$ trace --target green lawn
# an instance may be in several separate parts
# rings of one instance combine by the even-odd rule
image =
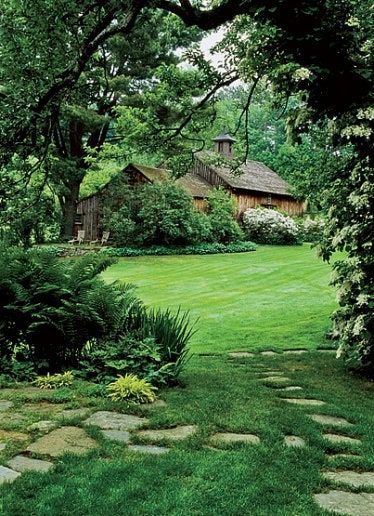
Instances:
[[[197,326],[198,330],[192,341],[193,352],[223,352],[229,350],[269,349],[302,347],[315,348],[324,344],[324,335],[330,324],[329,317],[335,306],[335,295],[329,284],[331,267],[316,257],[316,251],[305,245],[297,247],[262,246],[255,252],[232,255],[187,256],[124,258],[103,274],[108,281],[118,280],[132,283],[138,287],[138,293],[147,305],[159,307],[179,307],[190,311],[192,320],[199,318]]]
[[[158,395],[168,403],[162,408],[125,405],[95,396],[90,385],[79,381],[72,387],[54,391],[0,390],[0,399],[14,400],[12,412],[25,414],[25,420],[12,420],[9,414],[0,419],[0,430],[27,432],[28,425],[37,419],[37,401],[42,399],[71,408],[82,406],[95,410],[114,410],[148,416],[148,428],[167,428],[178,424],[197,425],[197,434],[179,443],[165,443],[172,449],[167,455],[149,456],[131,452],[126,446],[108,441],[95,428],[86,430],[98,441],[98,449],[83,457],[65,455],[57,461],[54,469],[46,474],[25,473],[12,484],[0,486],[0,516],[243,516],[328,516],[314,503],[313,494],[338,488],[354,492],[361,490],[332,484],[320,475],[324,469],[374,471],[374,384],[351,374],[330,354],[321,353],[312,349],[327,344],[323,336],[329,325],[329,314],[334,306],[334,296],[328,286],[329,268],[318,260],[307,246],[288,248],[263,247],[254,253],[224,256],[123,259],[104,274],[108,280],[131,281],[139,286],[139,294],[150,305],[163,307],[180,305],[194,316],[200,315],[199,330],[191,349],[198,352],[221,352],[214,356],[193,356],[183,373],[180,387],[161,390]],[[233,444],[214,449],[208,447],[210,436],[217,432],[255,433],[262,441],[257,445]],[[299,355],[285,354],[232,358],[223,352],[229,349],[282,348],[306,346],[313,351]],[[279,370],[289,379],[285,385],[301,386],[303,391],[281,392],[261,379],[261,370]],[[353,426],[336,430],[333,426],[322,427],[306,415],[315,413],[346,418]],[[361,445],[328,443],[321,435],[324,430],[362,439]],[[25,447],[23,442],[9,439],[6,449],[0,453],[0,466]],[[306,407],[289,404],[282,397],[318,398],[326,403],[322,406]],[[286,434],[301,437],[306,443],[305,448],[288,448],[282,443]],[[350,451],[358,455],[334,458],[331,454]],[[82,425],[82,419],[76,418],[63,424]],[[35,403],[35,410],[25,411],[26,401]],[[43,413],[43,419],[55,419],[53,413]],[[143,442],[134,434],[133,442]],[[365,492],[374,492],[369,486]]]

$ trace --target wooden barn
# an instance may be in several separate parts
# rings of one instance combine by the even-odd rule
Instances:
[[[214,152],[205,151],[197,154],[191,171],[174,182],[179,185],[193,197],[193,202],[198,209],[204,210],[206,203],[206,199],[211,189],[215,187],[222,187],[235,198],[237,205],[237,214],[238,220],[246,209],[259,207],[276,208],[281,210],[292,216],[301,215],[304,211],[304,203],[295,199],[289,192],[291,186],[272,170],[261,162],[249,160],[242,164],[237,174],[233,174],[228,167],[214,164],[214,157],[221,155],[228,159],[233,157],[232,147],[235,140],[226,132],[214,139],[216,148]],[[79,229],[85,230],[85,240],[96,240],[100,238],[102,233],[101,224],[103,198],[109,183],[97,193],[78,201],[75,228],[75,235]],[[126,183],[134,187],[139,184],[160,182],[173,179],[170,172],[164,169],[135,164],[130,164],[123,170],[123,176]]]

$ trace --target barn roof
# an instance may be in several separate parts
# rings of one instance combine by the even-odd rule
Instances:
[[[212,187],[209,183],[202,178],[192,173],[188,173],[174,181],[179,185],[193,197],[198,198],[205,198],[209,193]],[[171,172],[165,169],[145,166],[137,164],[130,164],[125,170],[130,167],[134,168],[140,172],[151,182],[161,182],[172,178]]]
[[[273,194],[284,195],[290,196],[290,185],[276,173],[264,164],[258,161],[248,160],[240,166],[240,174],[234,175],[229,168],[207,162],[207,158],[216,156],[214,152],[207,151],[199,153],[198,158],[216,172],[218,176],[226,182],[231,188],[245,190],[255,191]]]

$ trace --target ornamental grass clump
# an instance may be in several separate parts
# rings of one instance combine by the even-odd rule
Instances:
[[[136,375],[130,374],[124,376],[120,375],[117,380],[108,385],[107,389],[109,392],[108,396],[114,401],[128,401],[138,403],[152,403],[157,399],[154,391],[158,389],[145,380],[137,377]]]
[[[243,215],[243,225],[248,239],[256,243],[264,244],[287,245],[295,245],[300,243],[300,232],[296,223],[290,217],[286,216],[275,210],[263,208],[251,209],[245,211]]]

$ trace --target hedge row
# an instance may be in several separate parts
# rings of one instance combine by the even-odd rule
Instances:
[[[134,248],[130,247],[114,248],[103,248],[100,252],[111,256],[122,257],[145,256],[188,255],[203,255],[212,254],[235,253],[254,251],[258,248],[255,243],[249,242],[239,242],[237,243],[224,244],[220,243],[210,243],[185,246],[153,246],[145,248]]]

